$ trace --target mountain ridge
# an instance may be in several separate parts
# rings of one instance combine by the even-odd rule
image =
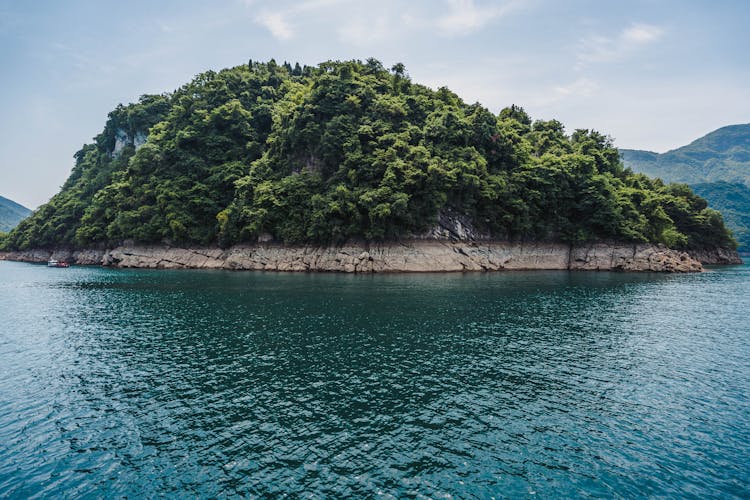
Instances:
[[[739,250],[744,253],[750,252],[750,124],[737,124],[721,127],[693,141],[687,145],[660,154],[644,150],[620,149],[625,166],[637,172],[659,177],[666,181],[690,184],[696,193],[706,199],[711,207],[718,209],[723,213],[728,227],[732,230],[739,244]]]
[[[625,164],[636,171],[660,178],[666,182],[679,182],[694,184],[718,181],[741,182],[750,186],[750,123],[730,125],[715,130],[681,147],[662,153],[655,153],[647,150],[619,149],[620,153]]]
[[[31,210],[16,202],[0,195],[0,232],[6,232],[11,230],[17,226],[22,220],[32,213]]]

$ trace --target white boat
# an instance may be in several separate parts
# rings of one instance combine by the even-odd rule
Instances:
[[[69,264],[67,262],[63,261],[59,261],[55,259],[50,259],[47,264],[48,267],[64,268],[68,268]]]

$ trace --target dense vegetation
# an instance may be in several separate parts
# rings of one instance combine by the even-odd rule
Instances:
[[[739,245],[738,250],[745,252],[750,252],[750,187],[740,183],[729,183],[721,182],[698,184],[692,186],[695,192],[709,201],[711,206],[722,212],[727,224],[732,230]]]
[[[0,232],[8,231],[15,227],[19,222],[30,214],[31,210],[9,199],[0,196]]]
[[[512,106],[495,115],[479,104],[467,104],[445,87],[435,91],[411,81],[401,63],[388,70],[372,58],[366,62],[325,62],[316,68],[255,62],[218,72],[208,71],[171,94],[141,97],[140,102],[113,110],[102,134],[76,154],[76,164],[63,189],[4,239],[5,248],[113,245],[125,240],[187,244],[230,244],[255,241],[266,233],[285,243],[337,243],[352,238],[375,240],[403,238],[426,231],[442,211],[450,210],[470,217],[476,227],[498,239],[580,242],[604,239],[663,243],[673,247],[730,246],[734,244],[719,215],[685,185],[669,185],[625,169],[610,139],[596,131],[578,130],[568,136],[559,121],[532,121],[522,108]],[[136,151],[136,137],[147,129],[149,140]]]
[[[688,145],[663,154],[636,150],[621,150],[621,155],[626,166],[634,171],[659,177],[667,181],[687,183],[714,208],[721,210],[726,220],[726,224],[733,232],[739,243],[739,251],[750,252],[750,124],[723,127],[700,138]]]

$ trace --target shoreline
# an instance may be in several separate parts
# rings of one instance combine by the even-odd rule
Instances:
[[[79,265],[97,265],[122,268],[259,270],[268,271],[372,273],[496,271],[511,270],[584,270],[648,272],[701,272],[704,264],[730,264],[743,263],[737,252],[719,248],[708,251],[682,252],[650,244],[604,243],[573,245],[558,243],[516,243],[497,241],[414,240],[397,242],[349,243],[338,246],[288,246],[272,243],[233,246],[225,249],[214,247],[185,247],[165,245],[122,245],[111,249],[47,250],[43,249],[0,253],[0,259],[28,262],[46,262],[51,258]]]

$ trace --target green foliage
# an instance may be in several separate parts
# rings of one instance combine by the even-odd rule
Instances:
[[[636,150],[620,150],[626,167],[635,171],[659,177],[670,182],[688,183],[695,192],[706,199],[712,208],[720,210],[738,242],[740,252],[750,252],[750,124],[724,127],[712,132],[690,144],[662,154]],[[704,214],[704,221],[713,220],[711,216]]]
[[[692,187],[696,193],[706,199],[713,208],[720,210],[728,226],[732,229],[733,233],[739,244],[738,250],[742,252],[750,252],[750,187],[744,184],[736,183],[717,182],[693,185]]]
[[[207,71],[170,95],[144,96],[138,103],[113,110],[102,134],[76,154],[76,166],[61,192],[12,232],[3,243],[9,248],[112,245],[124,241],[227,245],[254,241],[266,233],[285,243],[337,243],[353,238],[376,240],[403,238],[429,230],[443,210],[467,215],[478,228],[500,239],[583,242],[603,239],[662,243],[677,247],[733,243],[719,217],[688,189],[661,183],[623,169],[611,139],[594,131],[578,130],[568,137],[560,121],[532,121],[521,107],[512,106],[495,115],[479,104],[468,105],[446,87],[435,91],[411,81],[402,63],[387,70],[377,60],[328,62],[316,68],[253,62],[219,72]],[[137,140],[148,132],[148,140],[141,146]]]

